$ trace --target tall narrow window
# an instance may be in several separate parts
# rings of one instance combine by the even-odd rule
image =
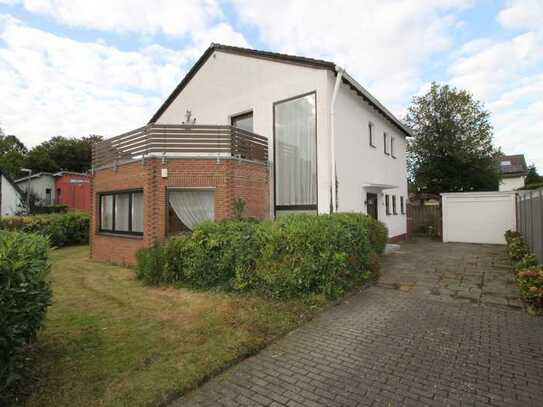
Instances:
[[[400,204],[401,214],[405,214],[405,205],[404,198],[402,195],[400,198]]]
[[[388,135],[385,131],[383,134],[384,149],[384,153],[387,155],[390,155],[389,150],[389,146]]]
[[[392,211],[394,215],[398,215],[397,210],[396,195],[392,195]]]
[[[247,113],[231,117],[231,125],[240,129],[248,131],[253,132],[253,112],[248,112],[250,113]]]
[[[390,197],[387,193],[387,195],[385,195],[385,203],[386,211],[386,215],[390,215]]]
[[[317,210],[317,174],[316,151],[316,94],[306,95],[280,102],[274,103],[275,183],[275,205],[276,213],[283,211],[294,211],[298,210],[313,211]]]
[[[113,231],[113,195],[102,195],[100,199],[100,208],[101,212],[100,221],[101,219],[100,225],[100,229],[104,230]]]
[[[395,151],[395,141],[394,137],[391,137],[390,142],[390,152],[392,157],[395,158],[396,158]]]
[[[368,123],[369,141],[369,145],[373,147],[377,147],[376,146],[374,138],[375,137],[374,132],[374,124],[371,122]]]

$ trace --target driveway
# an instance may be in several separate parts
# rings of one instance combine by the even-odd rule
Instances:
[[[522,310],[516,300],[518,295],[510,280],[502,247],[452,244],[424,241],[404,243],[401,250],[384,258],[381,283],[351,296],[337,306],[332,307],[311,322],[296,330],[258,354],[242,362],[175,402],[174,406],[442,406],[543,406],[543,318],[531,317]]]

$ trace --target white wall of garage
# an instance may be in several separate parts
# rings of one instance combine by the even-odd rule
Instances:
[[[493,244],[505,244],[504,234],[507,229],[516,230],[515,192],[495,192],[448,193],[442,194],[443,224],[443,242],[459,242]]]

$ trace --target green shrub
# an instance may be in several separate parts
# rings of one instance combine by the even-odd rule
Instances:
[[[367,225],[360,219],[361,215],[341,214],[343,215],[294,215],[282,217],[274,222],[265,223],[259,232],[259,238],[263,243],[261,256],[257,262],[256,274],[257,288],[277,298],[284,298],[316,294],[323,294],[330,298],[338,297],[354,285],[369,278],[368,271],[370,248]]]
[[[40,206],[36,206],[32,208],[31,213],[35,215],[38,214],[44,214],[63,213],[67,213],[68,210],[68,206],[63,204],[53,204],[55,205]]]
[[[25,367],[25,349],[35,338],[38,331],[43,324],[45,313],[51,299],[51,292],[47,278],[49,269],[48,260],[48,241],[43,237],[38,235],[15,232],[0,231],[0,404],[2,404],[2,395],[6,396],[11,388],[18,382]]]
[[[14,231],[19,231],[29,233],[35,233],[47,237],[51,245],[60,247],[66,245],[87,243],[89,238],[89,228],[90,218],[88,214],[77,212],[71,212],[64,214],[55,214],[7,217],[0,218],[0,229]]]
[[[517,274],[516,279],[518,286],[525,301],[531,305],[539,308],[543,307],[543,266],[531,267],[521,271]]]
[[[509,245],[511,241],[515,238],[520,238],[521,236],[520,232],[509,230],[508,229],[505,233],[505,239],[508,245]]]
[[[140,250],[137,255],[137,276],[146,283],[154,285],[167,283],[172,284],[179,283],[199,288],[219,287],[224,289],[241,291],[256,290],[272,296],[284,298],[317,294],[324,294],[331,298],[339,296],[347,289],[369,278],[372,273],[376,274],[379,268],[378,255],[382,253],[387,240],[387,230],[382,224],[362,214],[336,214],[332,215],[294,215],[282,217],[274,221],[226,220],[218,223],[206,222],[198,225],[190,235],[183,235],[169,239],[158,247]]]

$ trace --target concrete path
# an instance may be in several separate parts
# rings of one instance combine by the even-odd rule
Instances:
[[[357,293],[256,355],[242,362],[175,402],[174,406],[442,406],[543,406],[543,318],[531,317],[515,305],[509,303],[508,298],[516,294],[504,265],[503,248],[498,246],[453,245],[420,241],[403,245],[402,250],[385,259],[381,285]],[[463,298],[462,292],[468,292],[482,283],[476,298]],[[486,301],[484,296],[506,298],[505,303]]]

